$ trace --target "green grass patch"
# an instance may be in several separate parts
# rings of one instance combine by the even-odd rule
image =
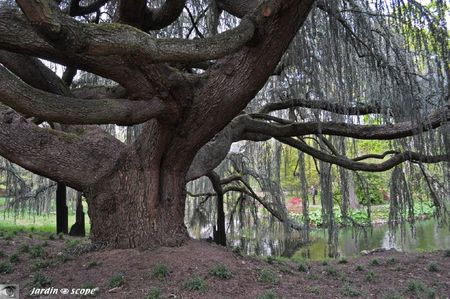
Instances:
[[[32,276],[32,286],[38,288],[42,288],[50,286],[52,284],[52,280],[41,272],[35,272]]]
[[[267,268],[265,268],[260,271],[258,279],[261,282],[267,284],[275,285],[279,283],[279,278],[277,274],[271,270]]]
[[[155,265],[152,271],[151,276],[154,278],[163,279],[169,276],[170,272],[168,266],[162,263],[159,263]]]
[[[20,257],[19,253],[15,253],[11,255],[9,259],[10,262],[13,263],[19,263],[20,261]]]
[[[381,261],[377,258],[374,258],[370,263],[371,266],[377,266],[381,265]]]
[[[433,272],[439,272],[440,270],[440,269],[437,263],[433,262],[431,262],[428,266],[428,271]]]
[[[36,246],[31,246],[29,251],[31,259],[32,258],[43,258],[45,256],[45,252],[42,246],[40,245],[34,245]]]
[[[228,279],[232,277],[232,273],[225,265],[221,264],[217,264],[211,269],[210,274],[213,276],[223,279]]]
[[[11,264],[4,262],[0,264],[0,273],[4,274],[8,274],[13,272],[13,268],[12,268]]]
[[[147,295],[146,299],[159,299],[161,296],[161,289],[157,287],[154,287],[150,289]]]
[[[361,291],[354,288],[349,285],[345,285],[343,289],[341,290],[341,294],[347,297],[358,297],[362,295],[362,293]]]
[[[108,285],[109,288],[114,288],[123,286],[125,281],[124,275],[121,273],[116,273],[116,274],[112,276],[109,280]]]
[[[207,290],[208,286],[206,281],[202,278],[198,276],[195,276],[188,279],[188,280],[184,282],[183,287],[188,290],[193,291],[205,292]]]
[[[279,297],[275,291],[276,290],[268,290],[266,291],[260,295],[259,294],[258,299],[278,299],[282,297]]]
[[[366,275],[366,281],[369,282],[375,282],[377,278],[376,274],[372,271],[368,271]]]

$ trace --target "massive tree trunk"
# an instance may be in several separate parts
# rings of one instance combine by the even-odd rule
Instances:
[[[106,243],[110,246],[120,248],[151,247],[159,245],[172,246],[179,245],[188,238],[187,230],[184,221],[185,195],[185,181],[183,173],[166,173],[161,169],[148,169],[132,162],[126,161],[113,173],[94,186],[87,194],[89,205],[89,214],[91,221],[91,237],[94,242]]]

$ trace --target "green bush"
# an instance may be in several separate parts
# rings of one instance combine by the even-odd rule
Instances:
[[[276,293],[274,290],[269,290],[263,293],[259,296],[258,295],[258,299],[276,299],[280,298]]]
[[[202,278],[198,276],[194,276],[196,277],[193,277],[184,282],[183,287],[188,290],[194,291],[205,292],[207,289],[207,282]]]
[[[308,272],[310,269],[310,265],[308,263],[304,262],[300,262],[297,267],[298,271],[303,272]]]
[[[16,254],[12,254],[9,259],[10,262],[12,263],[16,263],[20,262],[20,257],[18,253],[14,253]]]
[[[12,267],[9,263],[4,262],[0,264],[0,273],[5,274],[7,274],[13,272],[13,268]]]
[[[338,275],[338,273],[336,269],[330,266],[326,268],[325,271],[326,275],[332,277],[337,277]]]
[[[363,271],[364,269],[365,268],[361,265],[356,265],[358,266],[354,269],[357,271]]]
[[[440,271],[439,267],[435,262],[431,262],[428,266],[428,270],[431,272],[438,272]]]
[[[379,259],[375,258],[370,262],[370,265],[375,266],[379,266],[381,263]]]
[[[210,274],[216,277],[223,279],[228,279],[232,277],[232,273],[231,272],[225,265],[221,264],[217,264],[211,269]]]
[[[343,295],[349,297],[358,297],[362,295],[361,291],[358,290],[353,288],[349,285],[345,285],[341,292],[342,294]]]
[[[36,245],[31,247],[30,248],[30,256],[33,258],[41,258],[45,256],[45,252],[42,246],[40,245]]]
[[[342,258],[338,260],[338,264],[347,264],[348,262],[348,260],[344,257],[342,257]]]
[[[367,271],[366,277],[366,281],[370,282],[374,282],[376,279],[377,278],[375,273],[371,271],[369,271],[368,273]]]
[[[165,278],[169,276],[170,272],[168,268],[165,264],[159,263],[155,265],[152,271],[152,277],[161,279]]]
[[[277,274],[269,269],[265,268],[266,269],[262,269],[259,275],[259,276],[258,280],[263,283],[275,285],[279,283],[279,278]]]
[[[408,282],[407,290],[412,293],[418,295],[425,291],[426,290],[426,286],[421,282],[416,280],[413,280]]]
[[[108,284],[109,288],[114,288],[123,286],[125,281],[124,279],[124,275],[121,273],[117,273],[111,277]]]
[[[40,269],[46,268],[50,266],[50,262],[42,260],[37,260],[39,261],[34,262],[32,266],[32,270],[35,271],[39,270]]]
[[[52,280],[48,277],[43,274],[44,273],[39,272],[35,272],[32,276],[32,286],[37,288],[41,288],[49,286],[52,284]]]
[[[146,298],[147,299],[159,299],[161,295],[161,291],[160,288],[156,287],[150,289]]]

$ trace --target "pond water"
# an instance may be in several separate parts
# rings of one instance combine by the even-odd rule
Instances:
[[[399,251],[414,252],[444,249],[450,249],[450,231],[448,225],[440,226],[436,220],[431,219],[416,222],[413,230],[409,224],[405,225],[403,230],[399,229],[394,233],[390,233],[388,225],[378,225],[364,231],[360,229],[344,228],[339,229],[337,251],[339,256],[351,257],[359,254],[363,250],[370,250],[380,248],[389,249],[394,248]],[[277,225],[263,225],[267,228],[253,226],[253,229],[235,229],[228,233],[228,246],[237,247],[245,254],[267,256],[271,255],[308,258],[314,260],[320,260],[328,258],[329,254],[328,237],[327,231],[322,229],[311,230],[309,244],[302,243],[299,235],[295,234],[286,237],[281,226]],[[204,238],[212,235],[207,227],[191,229],[191,236],[198,238]]]

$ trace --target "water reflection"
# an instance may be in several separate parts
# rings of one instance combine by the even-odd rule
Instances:
[[[338,255],[348,257],[358,255],[363,250],[370,250],[378,248],[392,249],[409,252],[418,251],[424,251],[450,248],[450,231],[448,226],[439,226],[435,219],[416,222],[414,231],[407,223],[404,228],[402,233],[400,229],[391,234],[387,225],[380,225],[366,230],[347,228],[339,230]],[[226,226],[230,229],[227,233],[229,247],[239,247],[242,252],[247,254],[267,256],[271,255],[308,258],[315,260],[320,260],[328,257],[330,253],[327,242],[328,235],[326,230],[312,230],[310,236],[311,242],[307,245],[303,243],[299,233],[292,233],[287,237],[282,226],[275,223],[268,225],[270,221],[262,218],[258,227],[254,226],[249,229],[247,225],[241,227],[237,222],[232,226]],[[212,235],[211,228],[190,227],[191,236],[195,238],[206,238]]]

